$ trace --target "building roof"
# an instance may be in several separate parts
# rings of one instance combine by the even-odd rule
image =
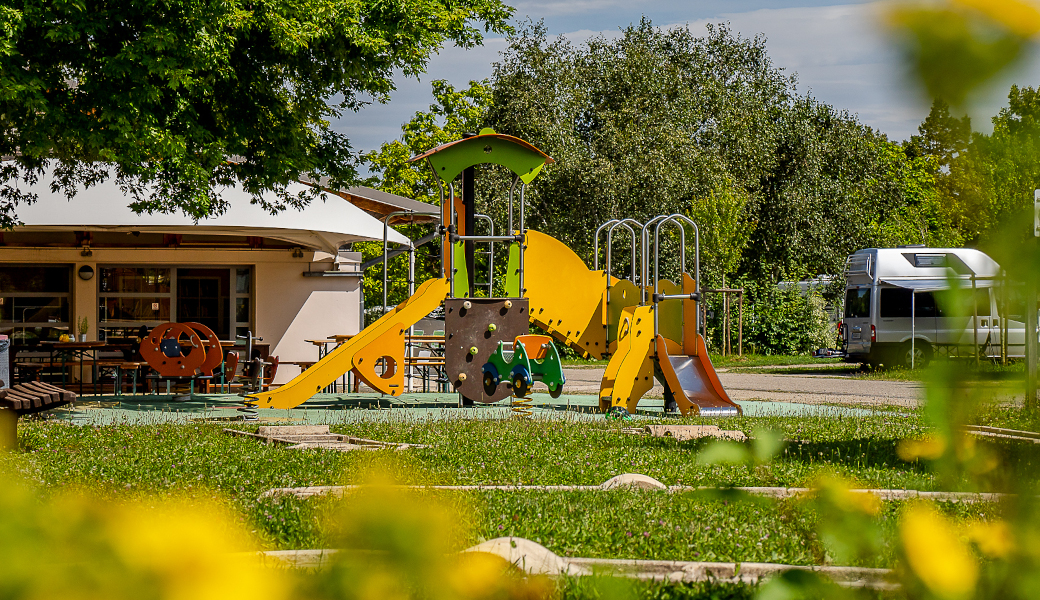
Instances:
[[[422,202],[409,198],[362,186],[353,187],[343,190],[338,190],[330,187],[327,178],[323,178],[315,184],[326,191],[340,196],[380,220],[395,212],[406,212],[411,214],[392,216],[389,221],[390,225],[404,223],[440,223],[439,206]]]
[[[276,215],[272,215],[259,206],[250,202],[251,196],[238,187],[224,188],[219,194],[230,204],[223,215],[194,222],[191,218],[182,214],[136,214],[127,207],[132,199],[112,179],[85,189],[80,187],[77,194],[69,201],[62,192],[52,192],[50,186],[52,178],[46,173],[34,186],[23,185],[21,189],[37,194],[39,200],[31,205],[22,205],[17,208],[17,217],[24,224],[16,227],[15,231],[135,231],[147,233],[244,236],[265,237],[335,254],[343,244],[359,241],[383,241],[384,224],[356,206],[333,194],[323,193],[302,210],[288,209]],[[409,239],[391,228],[388,233],[388,241],[407,245]],[[311,187],[299,182],[287,186],[288,193],[294,194]]]

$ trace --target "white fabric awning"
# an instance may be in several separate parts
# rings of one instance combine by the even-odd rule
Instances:
[[[961,289],[971,289],[971,281],[963,278],[951,280],[947,279],[927,279],[923,278],[905,279],[882,278],[878,281],[883,284],[910,290],[917,292],[932,291],[937,291],[950,289],[954,285],[959,285]],[[984,287],[978,281],[976,287]],[[986,286],[992,285],[987,281]]]
[[[16,227],[15,231],[138,231],[144,233],[245,236],[271,238],[336,255],[341,245],[358,241],[382,241],[384,233],[383,224],[343,198],[324,192],[301,211],[289,209],[273,216],[259,206],[250,203],[251,196],[236,186],[222,189],[219,194],[230,204],[224,215],[195,222],[182,214],[136,214],[127,207],[133,199],[121,191],[114,179],[80,190],[70,201],[63,193],[50,191],[51,176],[47,173],[34,186],[22,185],[21,190],[34,192],[38,197],[37,203],[16,207],[17,217],[24,225]],[[388,233],[388,241],[407,245],[409,239],[391,228]],[[296,183],[288,186],[287,190],[291,195],[309,188],[303,184]]]

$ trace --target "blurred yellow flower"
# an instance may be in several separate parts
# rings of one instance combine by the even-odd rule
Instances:
[[[280,571],[261,568],[259,561],[247,554],[235,554],[251,548],[248,534],[235,525],[233,517],[217,504],[205,502],[166,501],[148,506],[137,504],[114,508],[108,527],[117,553],[124,563],[137,570],[154,574],[166,600],[188,600],[281,599],[287,596],[288,589]]]
[[[915,575],[938,597],[953,600],[968,597],[974,590],[979,574],[978,564],[967,545],[958,537],[954,525],[941,515],[928,503],[914,503],[903,513],[899,526],[900,538],[908,565]]]
[[[1036,3],[1019,0],[952,0],[957,4],[972,8],[984,14],[994,21],[1002,25],[1015,34],[1027,38],[1036,35],[1040,30],[1040,8]]]
[[[990,522],[977,522],[970,525],[967,530],[968,536],[978,547],[981,552],[992,558],[1006,558],[1015,550],[1015,541],[1009,524],[1001,519]]]
[[[933,435],[917,440],[901,440],[897,447],[897,453],[900,458],[905,461],[912,461],[922,458],[930,460],[935,460],[942,456],[946,449],[946,441],[943,437]]]

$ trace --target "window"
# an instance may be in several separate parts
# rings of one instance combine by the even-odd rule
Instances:
[[[172,269],[165,267],[116,267],[100,267],[98,280],[99,312],[99,338],[136,336],[143,328],[149,330],[162,323],[173,320],[172,307],[173,300],[172,285]]]
[[[69,332],[71,319],[71,266],[43,266],[35,265],[19,266],[0,266],[0,331],[9,335],[16,342],[32,343],[44,339],[56,339],[61,335]]]
[[[943,316],[937,308],[934,294],[929,291],[922,291],[915,294],[912,290],[903,288],[881,288],[880,293],[880,300],[879,313],[881,318],[911,318],[911,307],[913,307],[915,318],[925,318],[939,316]]]
[[[198,322],[207,326],[221,339],[233,339],[236,332],[250,329],[251,317],[251,269],[247,267],[168,267],[100,266],[98,281],[100,339],[136,336],[165,322]]]
[[[914,254],[914,262],[916,267],[943,267],[947,266],[947,254]]]
[[[870,318],[870,312],[871,288],[848,289],[846,295],[844,318]]]

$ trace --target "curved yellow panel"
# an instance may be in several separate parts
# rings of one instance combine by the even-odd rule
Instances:
[[[599,402],[601,410],[606,410],[612,407],[624,407],[631,413],[635,412],[638,403],[644,394],[652,388],[654,380],[653,373],[653,306],[648,306],[626,308],[622,313],[617,344],[617,352],[611,357],[601,382]]]
[[[544,329],[555,338],[586,357],[600,358],[607,350],[607,331],[602,314],[602,297],[606,287],[606,274],[602,271],[593,271],[567,246],[551,236],[528,229],[524,257],[524,286],[523,295],[529,299],[531,321]]]

